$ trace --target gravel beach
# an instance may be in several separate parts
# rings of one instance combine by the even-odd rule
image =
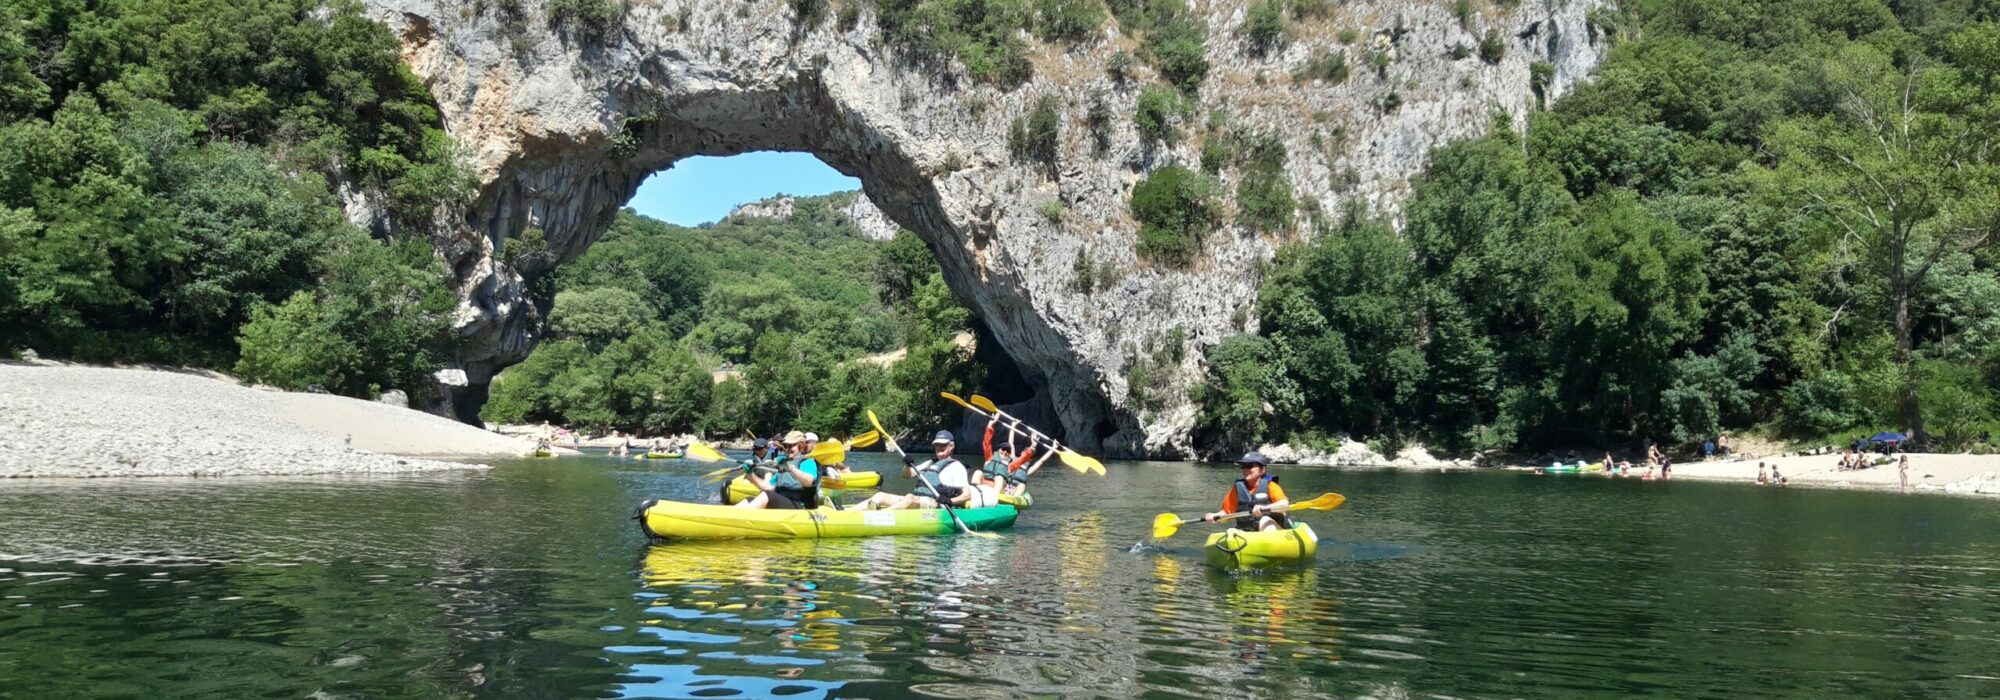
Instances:
[[[393,473],[485,467],[470,460],[523,455],[532,444],[415,410],[344,397],[253,389],[214,374],[200,372],[0,363],[0,478],[43,477],[205,476]]]

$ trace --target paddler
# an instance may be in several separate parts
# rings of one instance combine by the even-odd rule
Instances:
[[[1283,512],[1290,504],[1276,477],[1268,474],[1266,458],[1260,452],[1249,452],[1237,461],[1243,476],[1235,482],[1223,501],[1221,510],[1204,516],[1205,522],[1216,522],[1226,515],[1247,511],[1250,515],[1236,519],[1236,529],[1248,531],[1285,529],[1291,526]]]
[[[816,461],[807,455],[805,434],[795,430],[788,433],[782,441],[787,452],[785,456],[775,462],[772,469],[753,469],[746,479],[762,493],[736,505],[745,508],[810,509],[817,505],[817,488],[819,476],[819,467]]]
[[[1034,457],[1034,448],[1032,444],[1027,452],[1016,455],[1016,440],[1018,433],[1018,424],[1010,424],[1006,445],[998,450],[994,448],[993,441],[999,416],[995,415],[985,429],[982,445],[986,458],[981,471],[982,481],[993,489],[996,495],[1008,487],[1008,482],[1019,469]]]
[[[834,464],[824,464],[820,465],[823,475],[829,477],[836,477],[845,476],[847,469],[844,463],[836,463]],[[807,431],[804,435],[804,451],[811,454],[822,440],[815,432]]]
[[[932,509],[940,507],[937,498],[941,497],[955,507],[981,507],[994,504],[985,493],[972,487],[968,467],[954,458],[955,440],[949,431],[939,430],[934,437],[932,458],[918,465],[912,457],[905,456],[905,476],[919,480],[919,486],[909,495],[901,496],[879,491],[861,504],[868,509]]]

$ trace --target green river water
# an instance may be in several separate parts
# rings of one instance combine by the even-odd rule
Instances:
[[[1160,545],[1135,550],[1156,513],[1212,510],[1237,470],[1221,465],[1111,463],[1107,479],[1086,478],[1051,465],[1016,528],[997,541],[950,537],[648,545],[628,516],[642,498],[707,499],[697,463],[591,458],[505,462],[489,472],[405,477],[0,482],[0,697],[1014,697],[1519,697],[1645,695],[1676,697],[1836,696],[2000,697],[2000,502],[1965,498],[1519,474],[1278,469],[1295,498],[1336,490],[1349,498],[1341,510],[1303,515],[1322,535],[1320,559],[1307,568],[1238,577],[1208,570],[1200,560],[1201,524]],[[861,467],[892,465],[870,453]]]

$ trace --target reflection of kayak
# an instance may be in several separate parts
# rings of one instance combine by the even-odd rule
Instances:
[[[1305,523],[1296,523],[1292,529],[1248,532],[1233,528],[1209,536],[1204,546],[1205,560],[1212,566],[1224,569],[1262,569],[1309,560],[1317,553],[1317,534]]]
[[[647,459],[679,459],[683,457],[682,452],[647,452],[642,456]]]
[[[859,537],[884,535],[944,535],[958,532],[951,518],[938,510],[836,510],[825,508],[802,510],[745,509],[728,506],[649,500],[642,504],[636,518],[647,535],[658,538],[701,539],[753,538],[772,539]],[[960,519],[972,530],[994,530],[1012,527],[1019,512],[1011,506],[956,510]]]
[[[881,478],[878,472],[849,472],[839,477],[828,477],[823,479],[822,491],[852,489],[872,489],[879,485]],[[727,505],[755,497],[760,491],[744,477],[739,475],[731,480],[723,500]]]
[[[1033,503],[1032,493],[1024,492],[1018,496],[1004,493],[1000,494],[999,501],[1001,504],[1013,506],[1019,509],[1026,509],[1032,507]]]

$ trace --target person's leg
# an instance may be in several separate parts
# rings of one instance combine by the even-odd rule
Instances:
[[[863,509],[874,510],[887,508],[889,504],[901,498],[902,497],[886,492],[877,492],[866,499],[858,506]]]
[[[1264,531],[1277,530],[1282,528],[1274,516],[1266,515],[1259,519],[1259,530]]]
[[[772,509],[801,509],[803,506],[789,497],[781,494],[770,493],[760,495],[766,499],[766,503],[765,507]]]
[[[765,508],[770,501],[770,494],[767,492],[763,492],[752,498],[737,503],[735,507],[744,508]]]

